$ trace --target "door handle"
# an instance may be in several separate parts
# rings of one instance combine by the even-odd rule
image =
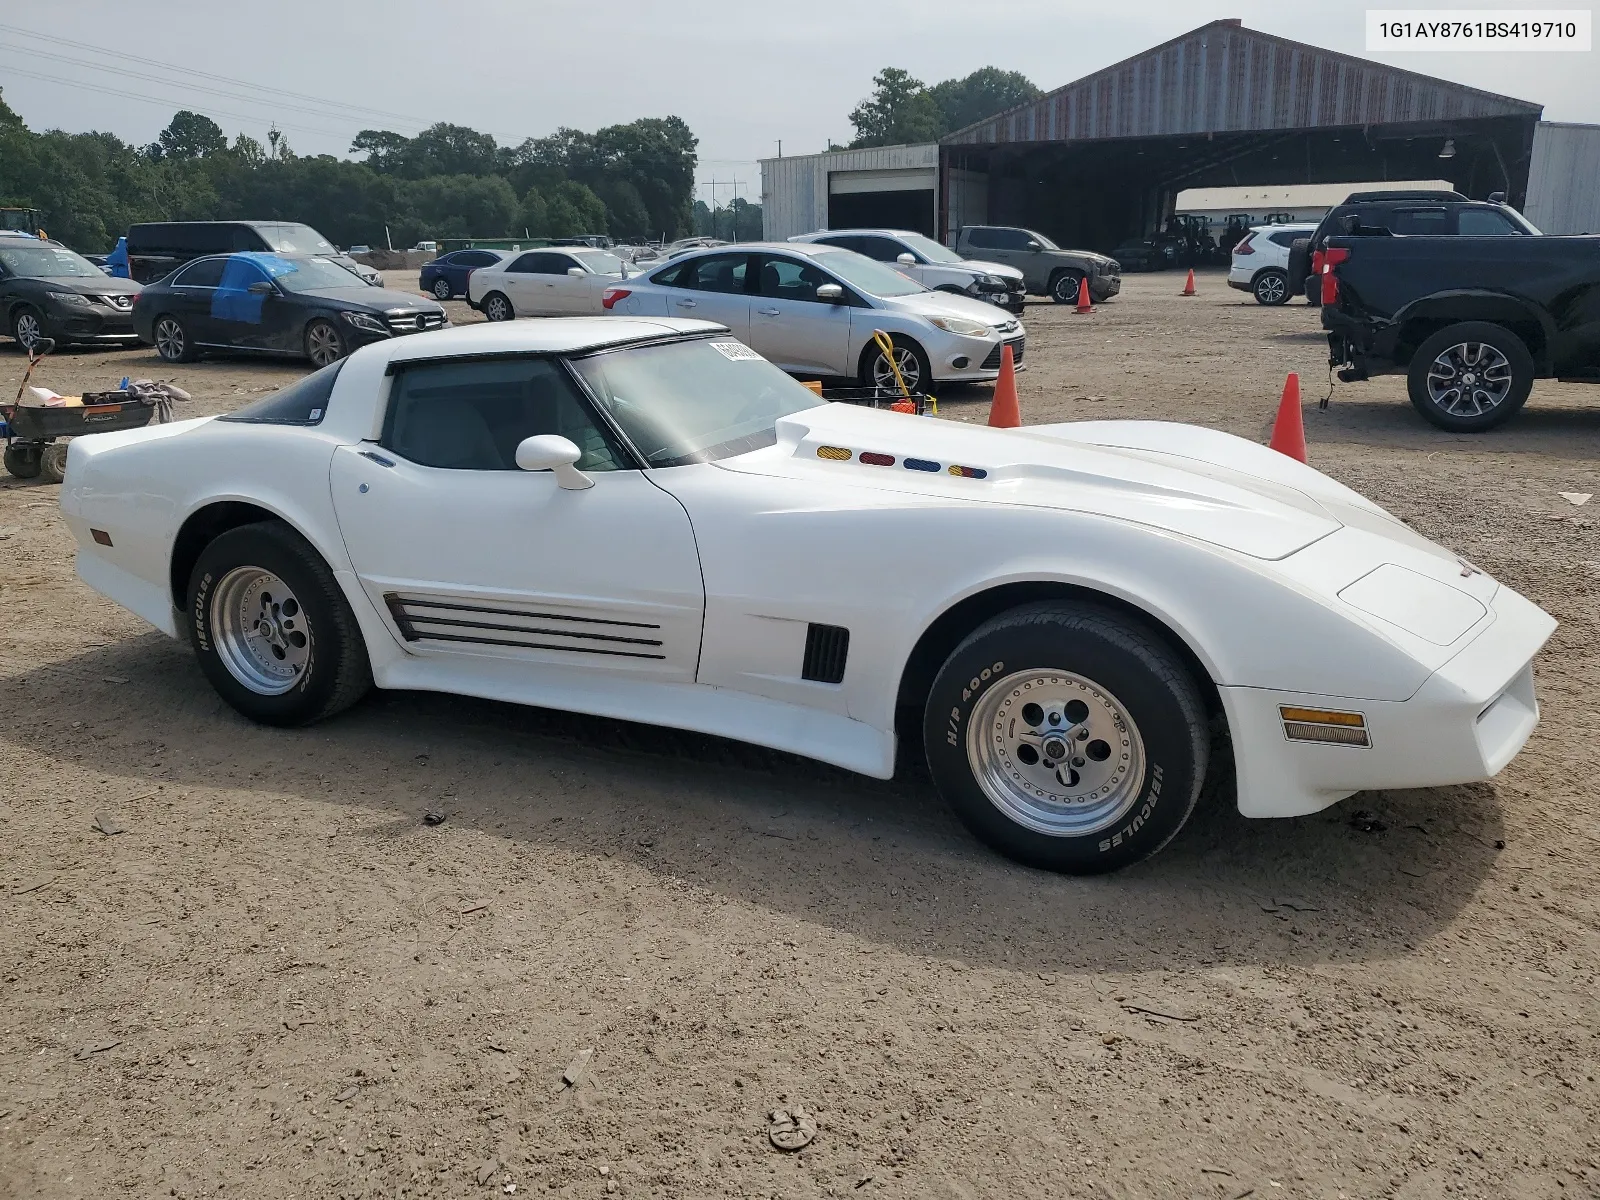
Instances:
[[[679,307],[692,308],[697,306],[696,302],[691,299],[678,299],[676,302]]]
[[[756,310],[760,315],[772,317],[781,315],[781,310],[774,308],[765,308]]]

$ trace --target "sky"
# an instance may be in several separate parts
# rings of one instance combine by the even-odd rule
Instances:
[[[1307,5],[1238,0],[1149,0],[1123,5],[1073,0],[828,0],[752,4],[674,0],[262,0],[247,4],[192,0],[0,0],[0,83],[5,99],[33,129],[103,130],[140,145],[152,141],[179,107],[207,113],[231,136],[242,131],[262,141],[275,122],[297,152],[345,154],[357,129],[382,128],[410,134],[438,120],[467,125],[511,144],[567,126],[587,130],[648,116],[679,115],[699,137],[701,197],[721,201],[760,194],[758,158],[819,151],[853,136],[847,114],[871,91],[873,75],[884,66],[900,66],[929,84],[989,65],[1022,72],[1047,91],[1213,20],[1237,16],[1248,27],[1542,104],[1545,119],[1600,124],[1600,63],[1596,53],[1365,53],[1365,4],[1339,0]],[[1550,7],[1563,0],[1494,0],[1500,8]]]

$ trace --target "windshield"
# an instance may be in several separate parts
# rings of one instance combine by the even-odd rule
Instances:
[[[725,337],[609,351],[571,363],[651,467],[662,467],[717,460],[771,445],[776,441],[775,424],[778,418],[823,404],[818,396],[738,341]]]
[[[96,266],[74,252],[63,247],[38,244],[0,246],[0,262],[12,273],[21,277],[103,277],[104,273]]]
[[[315,254],[336,255],[338,250],[313,228],[303,224],[287,223],[283,224],[259,224],[254,227],[272,249],[281,253]]]
[[[929,290],[891,267],[851,251],[836,251],[816,256],[815,260],[818,265],[831,272],[858,290],[877,297],[891,297],[915,294]]]
[[[899,235],[899,240],[931,262],[938,263],[957,263],[965,260],[948,248],[928,237],[918,234]]]
[[[282,287],[291,292],[303,292],[325,289],[366,287],[360,278],[335,261],[321,257],[289,259],[263,255],[255,259]]]
[[[572,252],[576,258],[592,271],[598,274],[623,274],[624,269],[623,262],[618,256],[603,250],[579,250]]]

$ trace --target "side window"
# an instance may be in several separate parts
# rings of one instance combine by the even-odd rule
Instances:
[[[1290,248],[1296,239],[1308,236],[1304,233],[1288,232],[1277,232],[1270,235],[1270,241],[1281,247]]]
[[[1011,228],[996,230],[998,238],[997,246],[1002,249],[1018,251],[1025,251],[1029,248],[1027,244],[1035,239],[1029,230]]]
[[[1422,209],[1400,210],[1395,212],[1389,226],[1394,233],[1404,235],[1429,235],[1451,233],[1450,214],[1446,209]]]
[[[452,258],[453,264],[476,268],[490,266],[499,261],[498,256],[481,251],[466,251]]]
[[[222,416],[218,420],[231,422],[312,426],[321,423],[338,376],[347,359],[340,359],[269,396]]]
[[[558,434],[572,440],[582,452],[576,466],[585,471],[625,470],[629,464],[622,447],[596,418],[562,366],[551,359],[527,358],[409,364],[403,367],[394,383],[381,444],[404,458],[427,467],[468,470],[516,470],[515,452],[522,439],[541,434]]]
[[[227,260],[223,258],[210,258],[197,261],[181,271],[173,281],[173,286],[214,288],[220,286]]]
[[[693,268],[693,262],[682,262],[666,268],[650,277],[651,282],[661,286],[674,287],[686,287]]]
[[[541,256],[531,253],[521,255],[504,269],[509,273],[537,273],[536,260]]]
[[[878,236],[867,236],[860,239],[861,245],[852,247],[868,257],[887,263],[895,263],[899,255],[908,251],[901,244],[889,238]]]
[[[243,251],[264,251],[269,249],[264,240],[255,230],[241,226],[235,226],[230,230],[231,236],[219,237],[216,241],[228,243],[210,252]]]
[[[767,298],[816,302],[816,287],[833,280],[810,261],[767,256],[763,260],[760,273],[760,295]]]
[[[677,285],[700,291],[739,294],[746,292],[746,278],[749,255],[740,253],[713,255],[696,259],[685,265],[685,270]]]
[[[1522,231],[1515,228],[1507,217],[1496,211],[1489,209],[1461,209],[1458,213],[1458,234],[1464,236],[1497,236],[1518,234]]]

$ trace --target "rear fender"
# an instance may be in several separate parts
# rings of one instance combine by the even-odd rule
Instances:
[[[1471,321],[1489,322],[1509,328],[1524,340],[1541,375],[1550,372],[1548,350],[1556,332],[1553,320],[1542,308],[1525,299],[1511,294],[1483,289],[1460,289],[1435,293],[1415,300],[1395,313],[1392,324],[1400,330],[1400,344],[1412,351],[1436,331],[1452,324]]]

